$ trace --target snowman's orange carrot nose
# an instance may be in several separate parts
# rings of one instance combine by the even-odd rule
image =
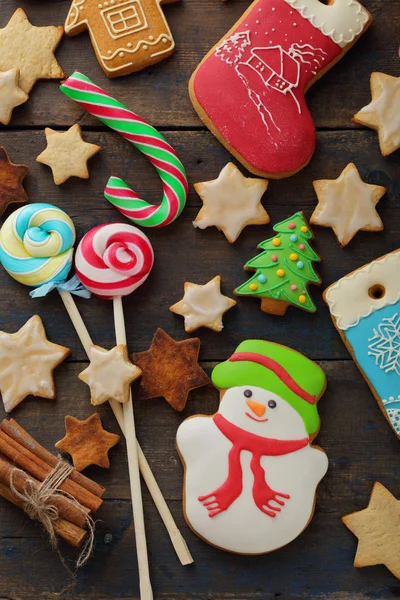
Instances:
[[[266,406],[260,403],[254,402],[256,401],[246,400],[246,403],[249,407],[258,417],[262,417],[265,414],[266,410]]]

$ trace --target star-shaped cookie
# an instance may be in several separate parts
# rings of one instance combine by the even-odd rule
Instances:
[[[108,351],[96,345],[91,346],[89,355],[90,365],[77,376],[90,387],[91,397],[91,403],[96,406],[104,403],[109,400],[114,400],[121,403],[128,402],[130,395],[130,384],[141,375],[141,370],[130,362],[126,345],[121,344]]]
[[[54,445],[61,451],[69,454],[72,458],[74,466],[77,471],[81,471],[90,465],[96,465],[108,469],[110,466],[108,455],[109,450],[119,442],[120,436],[110,433],[103,429],[99,413],[95,413],[87,419],[82,421],[72,416],[65,416],[66,436]]]
[[[361,109],[353,118],[354,122],[371,128],[377,131],[382,155],[387,156],[400,148],[400,77],[394,77],[383,73],[375,72],[372,73],[370,82],[372,99],[371,103]]]
[[[55,131],[50,128],[45,128],[45,132],[47,144],[46,149],[37,157],[37,161],[50,167],[52,170],[55,185],[61,184],[72,176],[79,177],[85,179],[89,178],[89,174],[87,161],[101,149],[98,145],[85,142],[82,137],[82,133],[79,124],[75,124],[65,132],[61,132]]]
[[[363,510],[342,517],[342,521],[359,540],[354,562],[354,566],[358,568],[382,564],[386,566],[394,576],[400,579],[400,503],[380,482],[375,482],[368,507]]]
[[[217,179],[210,181],[194,184],[194,188],[203,202],[203,206],[193,223],[194,227],[204,229],[210,226],[215,226],[222,231],[230,243],[235,242],[246,225],[257,225],[269,223],[270,218],[261,203],[261,199],[268,186],[268,180],[251,178],[246,178],[233,163],[228,163],[222,170]]]
[[[70,353],[69,348],[47,341],[45,329],[39,316],[32,316],[17,333],[11,334],[0,331],[0,389],[5,409],[8,414],[30,394],[36,396],[49,399],[55,399],[55,389],[53,375],[53,371]]]
[[[209,384],[210,379],[197,363],[200,347],[200,339],[194,338],[177,342],[159,327],[154,335],[151,346],[147,351],[134,353],[131,355],[132,361],[142,369],[142,377],[140,389],[140,399],[148,399],[163,397],[176,411],[182,411],[185,407],[190,390]]]
[[[29,97],[19,86],[19,69],[11,69],[7,71],[0,71],[0,124],[8,125],[11,119],[13,109],[27,101]]]
[[[332,228],[341,246],[346,246],[358,231],[381,231],[384,227],[380,217],[375,207],[387,190],[382,186],[366,184],[361,178],[355,164],[349,163],[337,180],[315,180],[313,185],[318,198],[318,204],[311,217],[310,223],[321,226]]]
[[[60,79],[65,76],[53,53],[60,42],[64,30],[62,26],[53,26],[37,27],[32,25],[23,9],[18,8],[14,13],[6,26],[0,30],[0,71],[5,71],[15,68],[20,69],[20,77],[19,84],[23,91],[28,94],[38,79]]]
[[[185,321],[185,329],[187,333],[191,333],[200,327],[206,327],[218,332],[223,329],[222,315],[232,307],[238,303],[234,300],[221,294],[221,280],[220,276],[216,276],[205,285],[200,285],[188,282],[184,283],[184,296],[179,302],[170,307],[171,311],[184,317]]]
[[[22,184],[23,180],[29,171],[28,167],[24,165],[12,164],[4,147],[0,147],[0,216],[4,213],[9,204],[13,203],[26,202],[28,198]]]

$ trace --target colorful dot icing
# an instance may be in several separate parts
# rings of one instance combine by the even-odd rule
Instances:
[[[294,230],[296,226],[294,222],[290,222],[289,224],[288,222],[288,228],[293,230],[293,228]]]
[[[257,285],[253,283],[254,284],[250,284],[250,286],[249,286],[252,291],[256,291],[258,288],[258,286]]]
[[[297,212],[290,218],[279,223],[274,226],[275,235],[260,243],[259,247],[262,252],[248,261],[244,269],[255,271],[249,279],[235,290],[237,295],[253,295],[261,299],[272,299],[290,304],[311,312],[315,312],[316,308],[307,288],[310,283],[319,284],[320,279],[314,268],[313,263],[320,260],[310,244],[313,235],[306,223],[302,212]],[[293,229],[289,228],[289,223],[294,223],[297,237],[299,243],[292,242]],[[258,277],[265,274],[266,282],[262,283]],[[257,283],[257,291],[250,287],[253,283]],[[279,240],[279,246],[276,245],[276,240]]]
[[[258,281],[261,283],[265,283],[267,281],[267,277],[265,275],[261,274],[258,277]]]
[[[291,234],[289,240],[290,238],[290,241],[294,243],[295,242],[298,240],[298,236],[295,234]]]
[[[273,246],[278,247],[281,245],[281,242],[279,238],[274,238],[272,241]]]

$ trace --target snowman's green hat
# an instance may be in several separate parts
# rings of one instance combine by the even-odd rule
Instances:
[[[317,410],[317,401],[324,391],[326,384],[325,374],[315,363],[303,355],[287,347],[275,343],[259,340],[249,340],[241,343],[237,348],[234,354],[226,361],[216,366],[212,373],[212,380],[215,386],[220,389],[226,389],[238,386],[257,386],[277,394],[285,400],[299,413],[303,420],[308,433],[313,435],[319,428],[319,418]]]

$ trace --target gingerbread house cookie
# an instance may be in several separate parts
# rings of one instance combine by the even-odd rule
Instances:
[[[161,8],[161,4],[177,0],[74,0],[70,8],[65,24],[65,31],[69,36],[73,36],[83,31],[88,30],[98,60],[106,75],[111,78],[128,74],[156,63],[172,54],[175,44],[165,16]]]

